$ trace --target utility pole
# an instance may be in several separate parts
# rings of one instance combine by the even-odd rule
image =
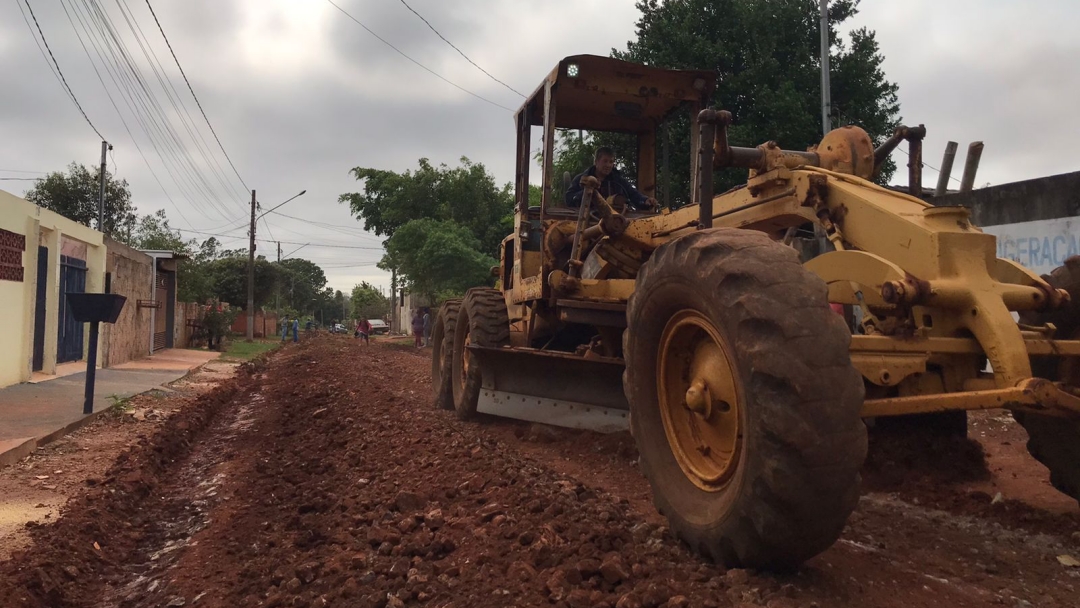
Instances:
[[[279,240],[277,243],[276,241],[277,247],[277,262],[281,263],[281,244]]]
[[[828,10],[828,0],[819,0],[820,4],[821,72],[822,121],[823,129],[823,134],[827,134],[832,129],[831,116],[830,73],[830,52]]]
[[[98,231],[104,233],[105,198],[106,188],[106,159],[107,151],[113,148],[109,143],[103,140],[101,150],[101,160],[99,178],[99,195],[98,218],[98,223],[97,227]]]
[[[390,297],[391,304],[390,317],[390,333],[392,334],[400,329],[398,326],[397,317],[398,310],[397,303],[397,286],[396,269],[392,268],[391,272]]]
[[[253,188],[251,192],[251,219],[249,233],[248,293],[247,296],[247,313],[246,342],[252,342],[254,330],[254,288],[255,266],[255,255],[256,201],[256,192]]]

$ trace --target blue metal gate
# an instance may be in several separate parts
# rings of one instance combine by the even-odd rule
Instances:
[[[59,278],[59,306],[57,363],[80,360],[83,356],[83,346],[84,324],[76,322],[71,312],[67,297],[68,292],[85,292],[87,266],[85,261],[61,255],[61,270]]]
[[[39,371],[43,370],[44,356],[46,312],[48,271],[49,265],[49,251],[47,247],[39,246],[38,253],[37,285],[35,307],[35,318],[33,348],[33,371]]]

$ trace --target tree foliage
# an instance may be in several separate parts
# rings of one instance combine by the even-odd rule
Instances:
[[[368,319],[381,318],[390,312],[390,300],[379,289],[365,281],[355,286],[352,290],[350,299],[352,311],[352,317],[358,319]]]
[[[27,200],[39,206],[50,210],[79,223],[96,228],[99,208],[100,180],[100,168],[95,168],[92,172],[83,165],[72,162],[66,172],[53,172],[37,182],[24,194]],[[103,232],[122,242],[128,242],[137,220],[136,212],[126,180],[118,180],[106,170],[106,190]]]
[[[348,204],[353,214],[364,223],[364,228],[387,238],[385,254],[378,267],[399,273],[399,282],[414,291],[436,299],[462,293],[470,287],[487,284],[490,278],[489,269],[498,254],[499,243],[513,230],[513,192],[510,183],[499,187],[483,165],[462,157],[458,167],[434,166],[426,159],[419,159],[418,168],[400,173],[385,170],[357,167],[350,172],[363,184],[363,192],[342,194],[338,201]]]
[[[467,227],[452,221],[424,218],[410,221],[396,230],[393,236],[386,242],[386,254],[379,264],[380,268],[397,270],[411,290],[434,300],[440,300],[453,294],[460,294],[471,287],[490,284],[490,268],[497,263],[496,259],[480,251],[478,241]]]
[[[729,131],[731,144],[752,147],[773,139],[786,149],[803,150],[821,140],[820,81],[820,27],[818,3],[814,0],[639,0],[637,6],[641,12],[636,39],[628,42],[626,51],[612,50],[613,57],[664,68],[713,70],[718,77],[712,105],[731,111],[735,120]],[[829,7],[831,97],[835,125],[857,124],[867,130],[877,144],[884,140],[898,122],[897,86],[887,80],[882,69],[883,58],[872,31],[862,28],[851,33],[847,42],[840,40],[835,29],[857,13],[858,0],[834,0]],[[684,112],[669,119],[671,202],[674,207],[690,201],[690,151],[689,114]],[[600,144],[614,147],[620,169],[631,178],[637,173],[634,136],[596,132],[583,142],[588,150]],[[714,176],[718,192],[745,181],[745,171],[732,170]],[[580,163],[581,145],[560,148],[561,156],[567,154]],[[887,181],[895,168],[890,161],[882,171],[881,181]],[[665,180],[661,171],[657,179],[661,188]]]
[[[450,168],[445,165],[433,166],[426,157],[419,160],[419,169],[400,172],[358,167],[350,170],[354,177],[363,182],[363,192],[342,194],[338,201],[348,204],[353,214],[364,221],[364,227],[378,235],[389,237],[411,220],[423,218],[453,222],[467,228],[478,242],[478,249],[490,255],[496,254],[500,242],[512,229],[513,193],[509,183],[499,188],[482,163],[473,163],[463,156],[458,167]]]

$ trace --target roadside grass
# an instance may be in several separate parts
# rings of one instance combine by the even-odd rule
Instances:
[[[267,352],[279,347],[281,343],[279,340],[256,340],[250,343],[245,342],[243,338],[229,340],[225,351],[222,353],[221,360],[226,361],[247,361]]]

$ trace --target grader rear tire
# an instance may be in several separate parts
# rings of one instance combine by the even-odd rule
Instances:
[[[842,319],[828,308],[826,284],[802,267],[794,251],[753,230],[718,229],[697,232],[659,247],[641,271],[628,305],[628,328],[624,335],[624,388],[631,407],[631,427],[641,455],[641,468],[652,486],[655,505],[668,518],[673,532],[697,551],[729,567],[789,569],[829,547],[838,538],[858,499],[859,471],[866,454],[866,428],[859,416],[865,388],[849,358],[850,333]]]
[[[1013,416],[1025,429],[1029,436],[1027,447],[1030,454],[1049,469],[1051,483],[1055,488],[1080,502],[1080,421],[1017,411]],[[1035,325],[1050,322],[1057,327],[1057,336],[1080,340],[1080,255],[1066,259],[1065,264],[1044,277],[1053,287],[1068,290],[1072,300],[1063,307],[1053,311],[1022,315],[1021,321]],[[1051,357],[1039,357],[1031,359],[1034,376],[1066,383],[1075,387],[1080,387],[1080,362],[1074,359],[1057,360]]]
[[[432,346],[433,344],[431,378],[434,395],[434,404],[437,409],[454,410],[453,402],[452,373],[452,354],[457,318],[461,303],[460,299],[446,300],[439,309],[432,331]]]
[[[453,340],[452,375],[453,406],[459,418],[465,421],[475,416],[482,383],[482,375],[479,363],[468,351],[467,346],[471,344],[493,347],[499,347],[509,343],[509,322],[503,294],[498,290],[486,288],[472,288],[466,294],[458,312]]]

